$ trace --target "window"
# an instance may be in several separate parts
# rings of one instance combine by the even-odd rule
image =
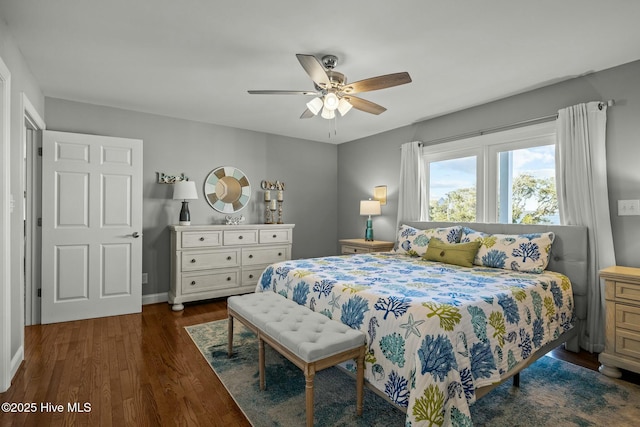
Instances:
[[[555,182],[555,121],[431,146],[422,147],[425,165],[425,188],[428,202],[422,207],[424,218],[435,221],[525,223],[534,224],[541,223],[558,224],[559,220]]]

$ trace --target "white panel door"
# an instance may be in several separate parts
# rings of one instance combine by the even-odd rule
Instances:
[[[141,293],[142,265],[142,140],[48,131],[43,132],[42,191],[42,324],[139,312],[142,308]]]

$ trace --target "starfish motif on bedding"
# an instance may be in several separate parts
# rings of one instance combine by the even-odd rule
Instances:
[[[338,295],[332,292],[331,295],[331,301],[330,299],[329,304],[332,308],[332,312],[335,309],[340,307],[340,305],[339,301],[341,297],[341,295]]]
[[[405,335],[405,339],[407,339],[409,335],[413,333],[414,334],[420,338],[421,334],[417,327],[418,326],[425,322],[424,320],[414,320],[413,315],[411,312],[409,315],[408,322],[400,325],[401,328],[406,329]]]

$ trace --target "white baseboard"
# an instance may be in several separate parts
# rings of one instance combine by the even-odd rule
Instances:
[[[10,369],[10,378],[13,379],[22,362],[24,359],[24,346],[20,346],[18,350],[11,360]]]
[[[149,294],[142,295],[142,304],[145,305],[159,303],[168,301],[168,292],[163,292],[165,293]]]

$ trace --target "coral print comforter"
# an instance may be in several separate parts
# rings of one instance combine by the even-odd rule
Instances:
[[[464,267],[427,261],[404,254],[379,253],[287,261],[270,266],[263,272],[256,290],[260,292],[272,291],[365,333],[368,349],[365,364],[365,378],[397,405],[407,410],[407,425],[472,425],[468,406],[475,401],[475,389],[496,382],[519,362],[529,357],[537,350],[573,327],[573,297],[569,279],[562,274],[546,271],[536,274],[483,267]],[[354,371],[354,363],[346,367]]]

